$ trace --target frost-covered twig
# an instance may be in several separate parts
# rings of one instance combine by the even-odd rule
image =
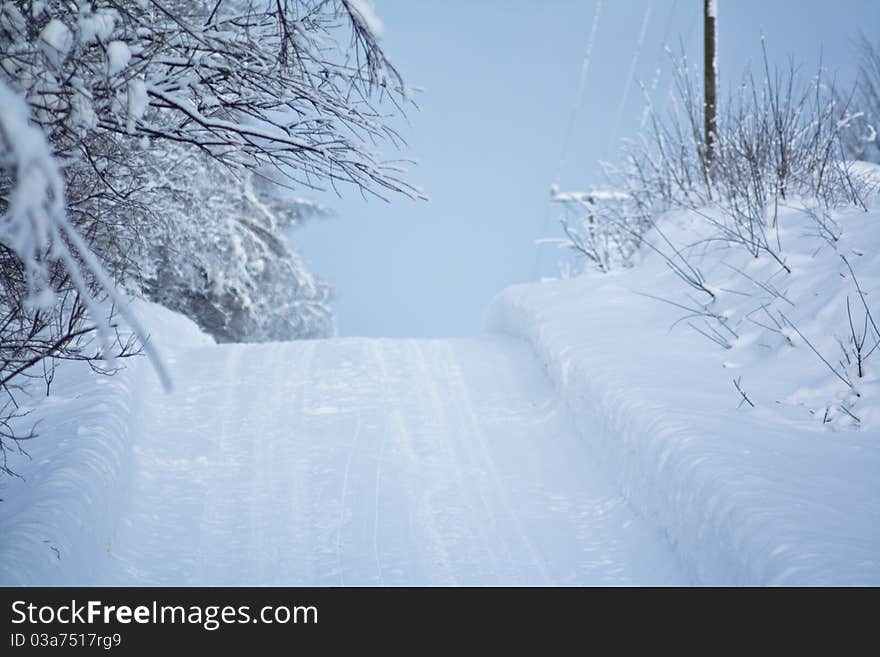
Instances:
[[[50,308],[55,302],[55,292],[51,286],[51,262],[61,263],[89,311],[104,348],[105,357],[112,361],[111,338],[106,314],[89,283],[89,279],[94,279],[100,292],[107,295],[113,303],[119,305],[119,312],[140,338],[146,338],[146,333],[137,318],[130,312],[115,285],[77,231],[69,222],[66,215],[64,182],[60,170],[42,130],[30,121],[28,107],[22,98],[0,80],[0,160],[14,182],[0,221],[0,243],[8,247],[17,255],[25,270],[29,297],[26,302],[36,308]],[[170,379],[154,345],[145,342],[145,350],[166,388],[170,388]],[[35,357],[9,372],[4,372],[0,384],[5,384],[40,359]],[[84,328],[60,339],[47,353],[53,354],[63,341],[68,341],[91,330]]]
[[[840,373],[803,334],[791,320],[790,320],[780,311],[780,315],[787,325],[791,327],[820,360],[825,364],[836,377],[847,385],[851,389],[855,390],[853,383],[843,374]]]
[[[741,396],[742,398],[738,405],[739,409],[744,403],[748,403],[751,407],[755,408],[755,405],[744,391],[741,386],[741,382],[742,376],[733,379],[734,386]]]

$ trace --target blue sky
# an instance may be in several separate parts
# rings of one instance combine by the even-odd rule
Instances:
[[[356,189],[342,189],[343,195],[310,194],[333,211],[336,216],[313,222],[294,232],[292,240],[317,273],[335,284],[338,333],[343,336],[460,337],[479,335],[485,306],[505,286],[555,274],[559,254],[551,247],[534,245],[536,238],[558,236],[558,220],[549,201],[549,188],[557,171],[596,2],[589,0],[375,0],[376,9],[385,26],[384,46],[410,85],[425,88],[418,98],[422,111],[411,111],[402,131],[409,145],[402,153],[417,160],[408,177],[431,197],[429,202],[364,200]],[[636,132],[644,101],[634,82],[619,113],[640,29],[649,10],[646,36],[634,78],[650,83],[658,67],[663,67],[657,95],[664,96],[668,86],[668,59],[663,53],[664,39],[677,50],[681,41],[693,56],[700,57],[702,0],[604,0],[582,105],[570,136],[567,161],[557,181],[564,190],[601,184],[597,164],[600,159],[613,160],[617,141]],[[765,36],[771,63],[785,65],[790,55],[812,73],[822,55],[825,66],[845,81],[853,77],[854,39],[861,31],[871,36],[880,32],[880,3],[875,0],[762,0],[719,0],[719,66],[721,87],[737,82],[746,64],[760,61],[761,34]]]

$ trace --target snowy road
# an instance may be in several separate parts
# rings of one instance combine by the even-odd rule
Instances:
[[[527,346],[501,338],[467,341],[337,339],[262,345],[228,345],[180,351],[170,367],[177,386],[173,396],[149,389],[135,419],[133,491],[115,542],[107,547],[112,565],[103,583],[143,585],[685,584],[674,555],[648,521],[635,517],[594,463]]]

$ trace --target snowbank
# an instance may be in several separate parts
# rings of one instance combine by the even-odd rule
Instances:
[[[880,353],[871,355],[864,374],[850,389],[831,372],[794,331],[748,313],[765,302],[763,294],[742,272],[761,282],[771,276],[785,300],[767,294],[799,331],[833,363],[842,358],[838,338],[845,344],[850,331],[844,301],[849,297],[859,332],[863,316],[853,281],[840,256],[847,255],[876,317],[880,318],[880,212],[854,212],[833,217],[842,234],[836,248],[816,238],[816,223],[797,207],[783,212],[781,237],[792,273],[783,277],[770,274],[777,265],[731,249],[723,260],[711,254],[700,262],[718,297],[711,309],[727,319],[738,335],[723,348],[690,328],[683,309],[639,293],[693,306],[681,283],[655,253],[627,272],[511,287],[495,298],[487,313],[486,329],[523,338],[532,344],[587,440],[634,508],[657,523],[677,551],[690,577],[697,583],[768,585],[878,585],[880,580],[880,400],[877,393]],[[688,231],[687,215],[670,221]],[[733,380],[737,379],[754,408],[738,393]],[[851,410],[858,424],[841,407]]]
[[[0,527],[0,586],[86,584],[97,580],[104,563],[94,555],[111,556],[118,520],[128,503],[131,478],[131,432],[137,431],[138,393],[143,384],[153,385],[154,373],[144,358],[127,359],[124,369],[110,377],[95,374],[83,363],[62,363],[48,398],[39,390],[33,390],[33,413],[19,421],[19,429],[27,430],[37,420],[38,438],[24,445],[30,457],[10,453],[10,466],[21,478],[4,477],[0,484]],[[170,354],[177,349],[213,343],[191,321],[156,304],[136,300],[131,307],[148,329],[157,345]]]

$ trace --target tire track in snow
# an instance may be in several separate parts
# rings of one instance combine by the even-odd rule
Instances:
[[[280,437],[277,419],[273,425],[269,420],[283,405],[280,390],[281,363],[286,362],[286,358],[268,359],[262,349],[253,349],[254,355],[258,357],[261,371],[266,372],[272,382],[267,395],[247,395],[246,403],[242,405],[240,421],[242,425],[255,426],[249,446],[254,465],[250,478],[251,485],[250,506],[250,550],[264,557],[257,560],[256,580],[264,585],[269,583],[269,563],[267,545],[269,528],[274,524],[269,516],[270,509],[276,512],[280,509],[279,500],[273,487],[275,469],[280,459],[269,460],[267,451],[277,444]],[[252,414],[248,412],[252,408],[256,411]],[[245,443],[243,435],[238,438]],[[286,528],[287,523],[283,521],[282,526]],[[241,449],[248,449],[243,443]],[[281,351],[284,356],[288,349]]]
[[[383,436],[377,462],[375,478],[374,504],[373,531],[373,542],[372,540],[374,558],[380,585],[384,586],[383,570],[379,553],[379,541],[380,495],[381,470],[387,439],[387,434]]]
[[[383,568],[381,562],[379,550],[380,489],[382,463],[389,432],[382,432],[381,444],[376,465],[373,505],[373,530],[372,543],[374,560],[380,585],[384,587]],[[381,375],[379,382],[383,407],[387,408],[389,399],[388,390],[388,374],[387,367],[377,341],[371,341],[369,352],[378,367]]]
[[[467,510],[468,530],[478,537],[484,554],[489,564],[495,564],[497,559],[486,534],[484,523],[478,522],[473,497],[466,493],[467,488],[463,478],[463,467],[457,452],[448,440],[436,441],[430,446],[443,453],[446,461],[444,474],[454,482],[456,492],[463,507]],[[440,388],[429,367],[425,344],[414,342],[412,358],[415,365],[417,380],[422,384],[416,387],[422,398],[428,397],[425,415],[435,419],[443,430],[442,435],[448,436],[454,432],[445,405],[441,399]],[[449,550],[446,546],[441,533],[434,525],[434,530],[444,555],[449,560]],[[428,343],[434,366],[438,351],[435,343]],[[458,579],[451,574],[453,583]],[[458,544],[457,548],[462,549],[464,545]],[[432,513],[433,509],[429,508],[427,513]],[[450,573],[454,570],[450,564]]]
[[[443,379],[447,389],[447,404],[456,411],[460,432],[449,431],[458,447],[458,451],[464,456],[464,461],[459,461],[462,471],[471,470],[481,475],[480,461],[475,455],[469,435],[465,433],[468,423],[462,408],[461,396],[462,398],[461,381],[455,378],[453,363],[457,357],[449,343],[445,343],[437,352],[436,363],[438,370],[444,374]],[[486,542],[497,582],[512,581],[506,576],[501,576],[502,567],[506,570],[514,563],[513,554],[508,543],[502,537],[501,532],[495,532],[494,536],[497,540],[498,546],[505,556],[499,559],[498,550],[492,547],[492,541]],[[472,524],[481,527],[489,527],[497,525],[497,516],[484,492],[483,477],[473,477],[473,482],[469,487],[473,494],[479,501],[484,517],[483,522],[476,521]]]
[[[197,522],[198,538],[196,554],[201,556],[190,581],[198,585],[207,580],[206,571],[208,566],[214,563],[210,557],[211,547],[217,543],[217,535],[209,532],[211,526],[221,526],[221,522],[211,522],[210,519],[226,517],[227,521],[236,514],[230,513],[228,497],[217,490],[220,478],[214,476],[206,481],[203,511]],[[215,455],[219,453],[222,463],[230,452],[230,436],[228,429],[235,407],[236,391],[234,386],[226,384],[225,388],[220,416],[220,430],[213,442]],[[223,361],[224,381],[235,381],[240,367],[241,350],[235,346]]]
[[[416,416],[425,423],[415,435],[430,443],[421,452],[417,450],[413,434],[399,410],[393,412],[400,439],[399,445],[404,461],[407,486],[406,497],[413,503],[419,537],[414,536],[411,517],[408,529],[408,538],[418,552],[423,554],[421,565],[425,575],[430,575],[431,584],[454,585],[457,581],[449,552],[437,523],[430,496],[438,489],[436,468],[430,458],[430,453],[439,451],[430,431],[430,420],[440,417],[425,396],[424,389],[433,389],[434,382],[420,370],[419,363],[425,363],[421,344],[415,341],[408,340],[398,349],[409,367],[405,373],[419,383],[411,387],[418,412]],[[450,472],[448,466],[443,472],[448,476]],[[409,370],[414,366],[415,371]]]
[[[275,354],[258,346],[262,371],[271,371],[270,394],[253,396],[258,400],[255,414],[262,424],[254,434],[251,441],[255,446],[257,467],[254,475],[260,485],[261,499],[255,497],[251,503],[257,526],[255,550],[262,555],[259,582],[268,585],[280,585],[290,559],[286,552],[292,544],[291,534],[297,498],[289,495],[293,455],[291,442],[294,436],[287,414],[278,410],[290,407],[289,401],[295,390],[288,375],[291,364],[297,361],[296,356],[301,356],[306,373],[311,365],[314,347],[310,343],[278,345],[280,353]],[[269,558],[271,545],[274,559]],[[301,486],[296,486],[295,491],[301,491]]]
[[[518,536],[538,571],[543,579],[545,584],[552,585],[553,581],[546,564],[525,530],[521,520],[513,507],[506,487],[501,481],[493,458],[488,447],[485,433],[474,409],[471,394],[458,360],[453,357],[453,350],[451,344],[446,343],[448,357],[450,380],[462,391],[458,399],[463,407],[463,414],[471,430],[472,435],[476,437],[480,454],[479,458],[485,466],[490,475],[491,482],[494,487],[498,499],[504,511],[509,518]]]
[[[345,567],[343,555],[343,533],[346,522],[348,483],[353,460],[355,456],[363,426],[363,422],[360,411],[358,412],[355,430],[351,445],[348,452],[343,478],[341,494],[339,523],[337,534],[337,560],[339,569],[340,583],[342,587],[346,587],[345,576]]]
[[[286,556],[285,562],[296,567],[297,576],[294,580],[310,585],[316,584],[315,561],[315,551],[318,546],[314,538],[314,526],[321,509],[317,509],[311,494],[314,483],[311,479],[311,471],[307,462],[312,447],[307,430],[307,421],[312,402],[310,395],[314,387],[314,375],[318,344],[311,339],[298,343],[299,359],[273,357],[279,373],[286,376],[292,362],[300,364],[297,376],[284,378],[284,385],[278,384],[278,390],[284,390],[284,394],[279,396],[279,406],[284,409],[282,426],[287,428],[284,435],[277,435],[276,440],[284,442],[288,446],[289,458],[276,460],[276,467],[283,467],[284,472],[279,476],[279,495],[287,496],[291,517],[283,519],[287,537],[283,542],[291,553]],[[299,383],[299,404],[290,403],[290,379]],[[297,532],[292,535],[291,531],[295,524]],[[292,343],[287,351],[292,351]]]
[[[270,394],[255,395],[249,394],[238,394],[234,405],[235,413],[230,427],[224,427],[224,433],[232,428],[233,438],[230,445],[241,458],[245,471],[239,475],[244,479],[244,493],[241,497],[242,509],[238,522],[243,523],[238,534],[236,562],[247,568],[249,580],[265,585],[266,561],[266,533],[263,528],[266,505],[271,496],[266,493],[271,484],[265,451],[268,437],[272,435],[273,426],[268,421],[264,409],[277,409],[273,402],[276,392]],[[249,345],[236,345],[239,355],[236,359],[237,366],[231,380],[239,382],[248,381],[248,375],[258,370],[265,377],[275,376],[275,367],[267,367],[268,361],[262,349]],[[244,560],[243,554],[261,555],[258,559]],[[229,497],[229,489],[216,491],[218,496]],[[246,369],[242,365],[242,356],[245,352],[249,357]]]

